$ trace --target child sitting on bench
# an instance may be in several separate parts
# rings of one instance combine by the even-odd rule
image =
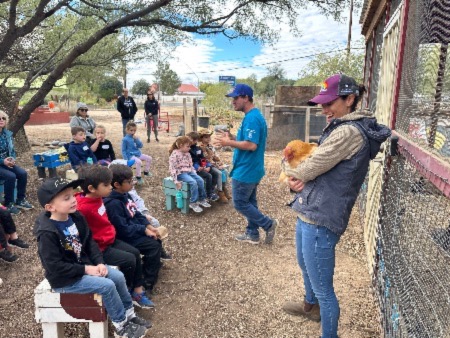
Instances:
[[[74,196],[74,188],[78,187],[83,180],[77,180],[70,182],[61,178],[52,178],[45,181],[37,191],[39,202],[45,210],[37,218],[34,230],[38,243],[38,253],[45,271],[45,276],[54,292],[87,294],[94,293],[100,294],[104,305],[119,337],[128,337],[139,338],[145,335],[147,328],[151,326],[150,322],[137,316],[134,311],[132,300],[127,288],[124,276],[119,270],[113,269],[105,265],[100,251],[92,236],[85,219],[77,210],[77,202]]]

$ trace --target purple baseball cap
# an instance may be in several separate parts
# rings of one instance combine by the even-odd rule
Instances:
[[[253,97],[253,91],[251,87],[245,84],[238,84],[234,87],[233,91],[225,95],[227,97],[233,97],[244,96]]]
[[[320,93],[308,102],[309,105],[326,104],[332,102],[339,97],[354,94],[359,97],[359,88],[355,80],[352,78],[343,74],[336,74],[326,79],[323,83],[322,82]]]

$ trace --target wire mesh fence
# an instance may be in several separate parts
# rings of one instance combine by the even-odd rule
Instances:
[[[387,157],[382,166],[382,173],[376,178],[382,186],[380,197],[381,207],[376,209],[377,221],[374,251],[373,282],[380,305],[384,337],[450,337],[450,321],[448,317],[450,310],[450,201],[448,197],[450,149],[450,69],[448,47],[450,39],[450,0],[409,0],[403,59],[397,61],[402,65],[395,129],[401,138],[421,151],[421,158],[407,147],[400,145],[398,156]],[[374,44],[372,59],[374,71],[379,67],[381,52],[379,42],[382,36],[387,34],[386,25],[383,18],[368,44]],[[358,203],[361,216],[373,214],[370,192],[367,179],[363,185]],[[372,111],[376,111],[378,98],[376,89],[385,78],[369,75],[370,87],[367,104]],[[391,13],[399,8],[402,2],[395,0],[391,2]],[[440,162],[438,168],[431,164]]]

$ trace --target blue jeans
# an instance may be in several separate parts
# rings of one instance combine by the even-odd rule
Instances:
[[[133,119],[122,119],[123,131],[123,136],[127,135],[126,134],[126,125],[129,121],[133,121]]]
[[[107,312],[112,321],[117,323],[125,321],[126,317],[126,310],[127,310],[133,307],[132,300],[127,288],[127,287],[123,273],[116,269],[113,269],[108,266],[108,275],[104,277],[85,275],[77,282],[70,286],[59,288],[55,288],[54,291],[58,293],[76,293],[80,294],[97,293],[101,295]]]
[[[11,168],[8,167],[3,164],[0,164],[0,180],[5,180],[4,187],[4,193],[5,195],[4,204],[7,205],[12,202],[13,203],[17,203],[14,200],[14,191],[17,178],[17,199],[19,202],[25,199],[25,195],[27,183],[27,172],[22,168],[16,165]]]
[[[186,182],[189,184],[191,197],[190,198],[190,202],[193,203],[206,199],[206,193],[203,179],[195,173],[191,172],[187,173],[183,173],[177,176],[177,180],[180,181]]]
[[[310,224],[298,219],[296,227],[296,237],[297,257],[298,263],[302,271],[305,290],[305,301],[311,304],[315,304],[319,303],[322,329],[322,337],[327,338],[332,338],[337,337],[338,323],[340,312],[339,304],[333,286],[333,280],[335,264],[335,247],[339,241],[340,237],[325,227]]]
[[[257,199],[256,199],[258,183],[246,183],[232,179],[232,198],[235,209],[245,217],[247,218],[248,223],[246,229],[246,234],[255,239],[259,239],[259,233],[258,228],[260,227],[267,231],[272,226],[273,220],[259,211],[257,204]]]

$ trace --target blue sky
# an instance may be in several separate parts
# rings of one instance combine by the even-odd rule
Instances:
[[[267,67],[278,63],[283,67],[288,78],[297,79],[300,71],[306,66],[312,55],[322,52],[329,52],[345,48],[347,40],[348,23],[345,19],[340,23],[324,16],[316,9],[312,7],[298,15],[297,23],[301,33],[300,37],[294,36],[286,25],[280,25],[280,39],[272,45],[264,45],[243,39],[239,39],[230,41],[223,36],[218,36],[207,38],[201,36],[191,35],[191,42],[180,44],[173,53],[172,57],[167,60],[172,68],[180,77],[184,83],[191,83],[195,85],[199,82],[209,81],[213,82],[218,81],[219,75],[234,76],[240,78],[255,74],[259,79],[267,74]],[[153,81],[151,75],[147,75],[155,70],[155,62],[142,62],[131,66],[128,79],[129,88],[136,79],[145,78],[149,83]],[[354,13],[352,35],[353,42],[361,38],[359,20],[359,13]]]

